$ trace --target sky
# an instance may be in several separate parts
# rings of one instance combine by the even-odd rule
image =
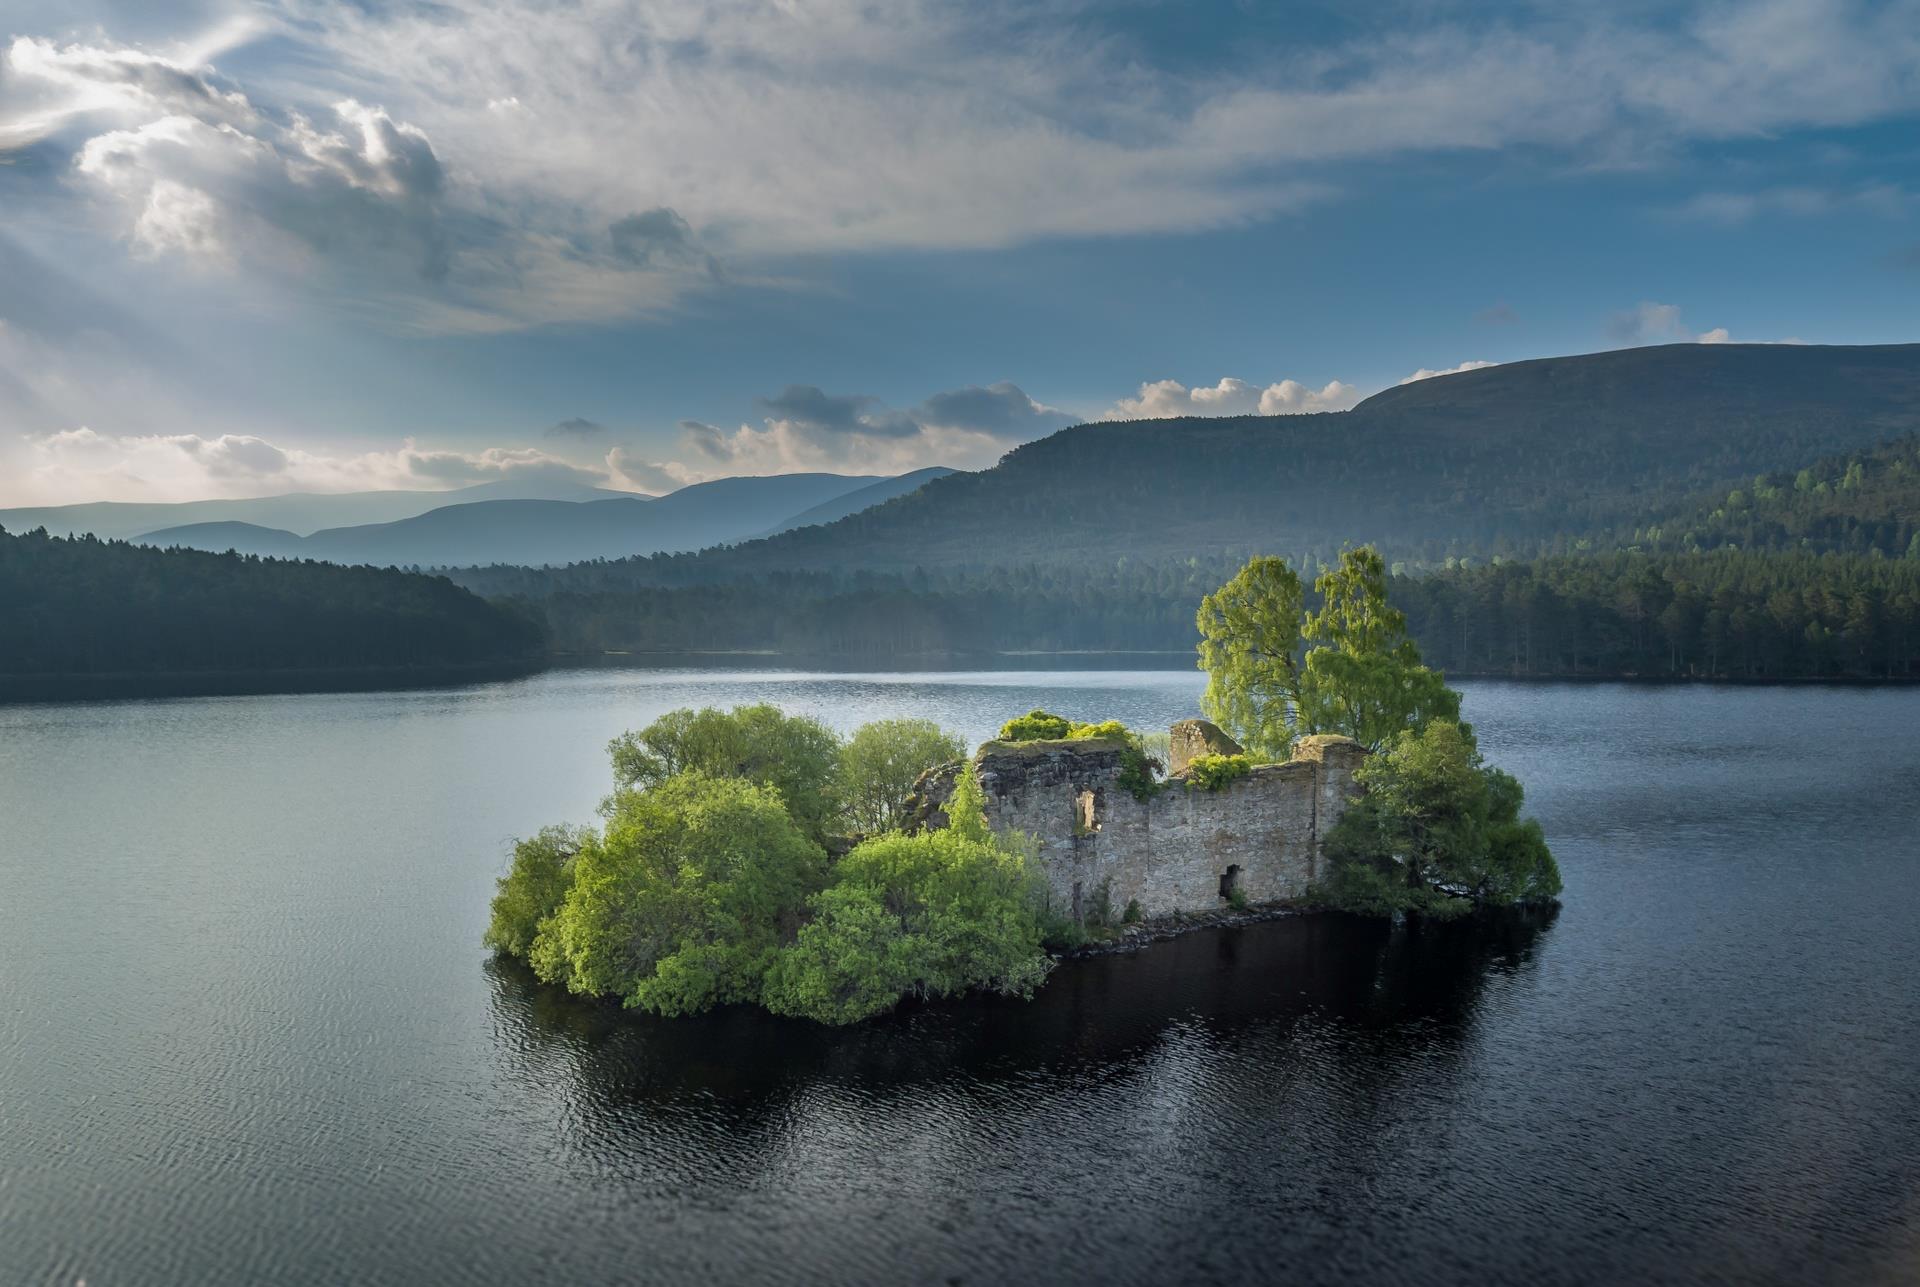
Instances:
[[[1015,445],[1083,420],[1336,410],[1408,378],[1530,357],[1668,342],[1892,343],[1914,340],[1920,257],[1920,1],[1560,4],[952,1],[750,0],[9,0],[0,7],[0,506],[455,486],[537,475],[652,493],[727,474],[986,467]]]

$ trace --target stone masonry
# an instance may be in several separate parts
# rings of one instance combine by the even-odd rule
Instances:
[[[1255,903],[1299,896],[1318,875],[1321,841],[1357,789],[1353,777],[1366,752],[1350,738],[1328,736],[1301,739],[1288,762],[1259,766],[1214,792],[1190,786],[1183,771],[1195,754],[1236,754],[1239,746],[1209,721],[1189,720],[1173,727],[1171,740],[1174,771],[1163,788],[1143,801],[1117,782],[1125,764],[1125,744],[1115,739],[985,744],[974,759],[991,828],[1029,834],[1037,841],[1055,908],[1082,920],[1103,913],[1117,921],[1132,900],[1147,918],[1220,909],[1236,890]],[[931,775],[920,792],[924,823],[941,826],[957,765]]]

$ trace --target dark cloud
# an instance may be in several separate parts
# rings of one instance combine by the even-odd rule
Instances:
[[[624,447],[617,446],[609,453],[607,461],[609,469],[615,476],[615,481],[623,481],[644,491],[659,494],[669,493],[684,485],[684,481],[662,464],[643,460]]]
[[[1031,434],[1040,429],[1064,427],[1074,422],[1074,417],[1036,402],[1014,383],[1002,382],[986,387],[971,386],[930,396],[912,415],[921,424],[981,432],[1001,437]]]
[[[623,217],[609,225],[609,236],[615,257],[637,268],[658,270],[700,268],[718,276],[717,263],[706,253],[688,222],[676,211],[668,207],[659,207]]]
[[[868,395],[832,395],[815,386],[790,385],[778,395],[757,399],[758,405],[770,419],[790,422],[798,429],[813,435],[854,434],[883,437],[907,437],[919,432],[921,426],[911,415],[886,408],[878,399]]]
[[[728,448],[725,433],[714,425],[694,420],[682,420],[679,424],[684,442],[690,450],[710,461],[721,463],[729,461],[733,455]]]
[[[605,426],[580,417],[573,417],[551,425],[543,431],[545,438],[588,438],[605,434],[607,430]]]

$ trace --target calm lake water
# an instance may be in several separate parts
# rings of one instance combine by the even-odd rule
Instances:
[[[510,838],[556,820],[588,821],[607,783],[606,739],[677,705],[767,699],[847,727],[886,713],[930,714],[974,739],[1034,705],[1153,728],[1193,712],[1200,681],[1192,673],[798,674],[591,670],[453,691],[0,707],[0,1284],[792,1282],[1920,1282],[1920,691],[1469,685],[1466,708],[1492,758],[1523,778],[1565,870],[1565,907],[1554,917],[1412,930],[1322,916],[1189,936],[1142,954],[1062,965],[1035,1003],[979,1000],[920,1008],[844,1033],[737,1011],[667,1024],[568,999],[488,960],[477,944]]]

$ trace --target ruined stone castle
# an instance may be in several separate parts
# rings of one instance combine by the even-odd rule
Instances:
[[[1255,766],[1245,775],[1211,791],[1191,782],[1186,770],[1197,754],[1238,754],[1242,749],[1210,721],[1186,720],[1171,729],[1168,782],[1143,800],[1122,783],[1127,747],[1113,738],[984,744],[974,760],[991,828],[1029,834],[1036,840],[1055,907],[1077,919],[1118,919],[1131,901],[1149,918],[1219,909],[1241,897],[1255,903],[1299,896],[1320,875],[1321,841],[1356,792],[1354,775],[1366,752],[1352,739],[1328,735],[1301,739],[1288,762]],[[921,788],[925,822],[939,826],[958,766],[951,766]]]

